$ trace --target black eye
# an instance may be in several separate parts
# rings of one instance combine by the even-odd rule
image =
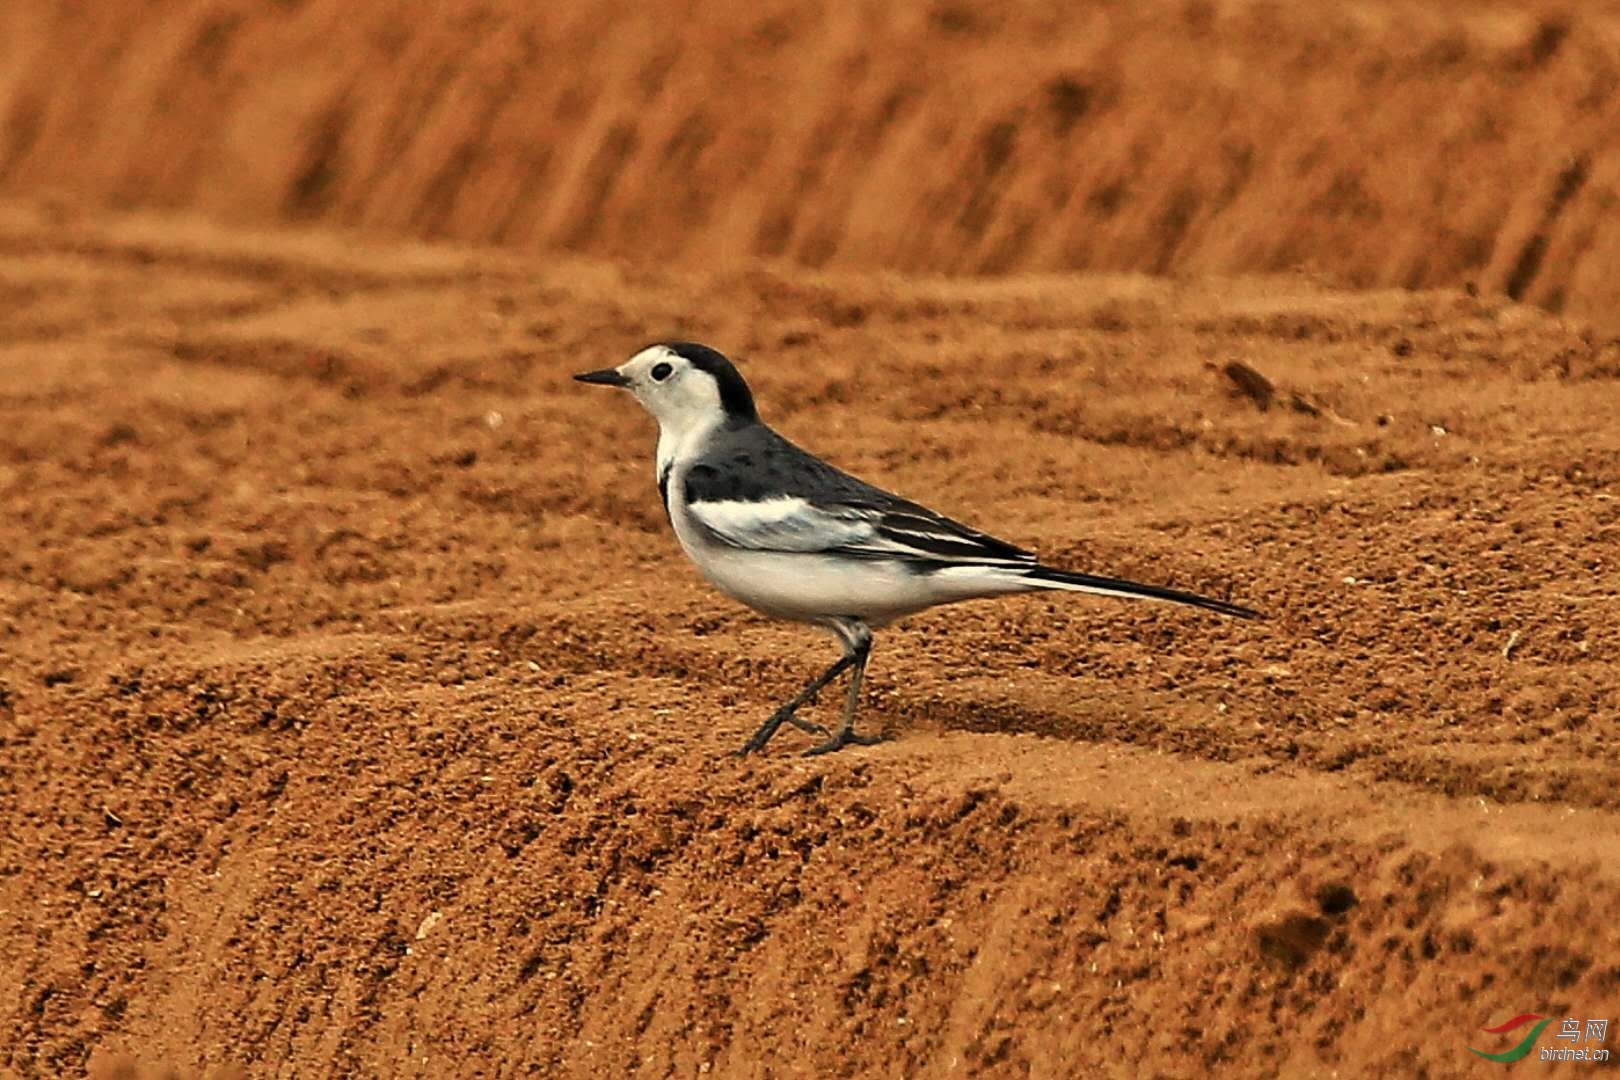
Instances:
[[[650,373],[652,380],[660,382],[668,378],[673,370],[672,366],[666,362],[660,362],[652,368]]]

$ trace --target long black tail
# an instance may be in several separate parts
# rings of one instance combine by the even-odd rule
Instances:
[[[1240,618],[1260,618],[1262,613],[1243,606],[1176,589],[1124,580],[1079,573],[1042,566],[1038,566],[1023,572],[1022,576],[1041,587],[1129,598],[1143,598],[1184,604]]]

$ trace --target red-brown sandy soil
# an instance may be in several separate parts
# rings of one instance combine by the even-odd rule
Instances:
[[[0,1],[0,930],[0,1076],[646,1075],[1477,1076],[1520,1036],[1481,1032],[1520,1013],[1620,1022],[1620,213],[1620,5],[1613,3],[1243,0],[692,4]],[[747,761],[728,753],[835,650],[828,637],[755,617],[704,586],[670,537],[652,478],[652,424],[630,400],[567,379],[668,336],[702,339],[738,357],[769,422],[840,465],[1071,566],[1210,592],[1265,609],[1263,622],[1079,596],[1026,597],[932,612],[878,636],[863,717],[887,742],[810,760],[796,731]]]
[[[954,283],[753,268],[711,275],[366,243],[350,236],[231,233],[168,218],[55,218],[13,206],[0,229],[0,486],[1,795],[8,808],[0,860],[0,1063],[25,1076],[129,1065],[269,1074],[943,1074],[1472,1073],[1481,1027],[1517,1013],[1607,1016],[1620,989],[1616,752],[1620,431],[1612,420],[1620,349],[1531,308],[1454,292],[1334,292],[1302,277],[1186,282],[1095,275]],[[1272,614],[1248,624],[1175,608],[1058,596],[961,605],[880,636],[866,714],[893,737],[881,747],[804,760],[788,735],[764,758],[726,756],[767,710],[833,654],[830,638],[754,618],[701,585],[668,535],[650,473],[651,424],[632,403],[567,379],[666,332],[708,339],[739,354],[771,421],[835,461],[1077,566],[1234,595]],[[1262,412],[1220,370],[1238,357],[1274,381],[1279,399]]]
[[[323,220],[417,235],[580,251],[705,267],[756,254],[820,265],[953,272],[1082,269],[1233,273],[1309,267],[1354,285],[1459,286],[1467,282],[1620,330],[1620,4],[1612,0],[896,0],[625,3],[621,0],[456,0],[428,5],[390,0],[97,0],[11,0],[0,7],[0,190],[43,192],[74,202],[183,206],[244,221]]]

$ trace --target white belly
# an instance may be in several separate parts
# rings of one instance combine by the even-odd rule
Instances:
[[[781,618],[812,622],[840,616],[855,617],[874,627],[945,601],[929,578],[916,574],[899,563],[870,560],[851,560],[818,554],[758,552],[709,545],[697,550],[686,548],[698,570],[723,593],[766,614]]]
[[[744,550],[709,541],[680,509],[672,505],[675,530],[684,550],[703,576],[724,594],[772,617],[818,623],[831,619],[853,617],[874,628],[934,606],[957,601],[1027,591],[1031,584],[998,568],[964,567],[923,574],[899,561],[851,558],[813,553]]]

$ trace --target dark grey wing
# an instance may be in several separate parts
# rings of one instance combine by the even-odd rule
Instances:
[[[1034,554],[861,481],[799,449],[762,425],[752,425],[741,431],[725,432],[687,472],[684,493],[687,508],[697,522],[724,543],[744,549],[839,554],[849,557],[902,560],[934,564],[986,564],[1034,566]]]
[[[1036,554],[963,524],[922,506],[891,496],[893,503],[882,508],[877,533],[885,546],[909,547],[925,559],[945,562],[991,563],[1015,565],[1037,565]]]

